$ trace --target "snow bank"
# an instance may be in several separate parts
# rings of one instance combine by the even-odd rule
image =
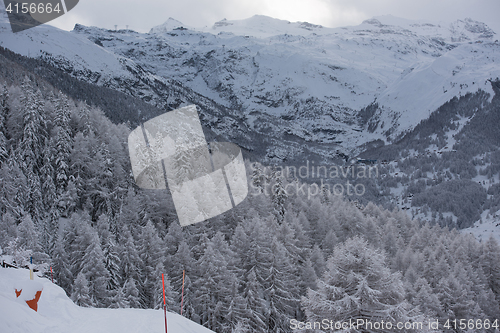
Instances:
[[[102,309],[78,307],[68,298],[63,289],[44,278],[35,277],[35,281],[29,281],[29,271],[25,269],[0,268],[0,331],[6,333],[31,333],[40,332],[63,333],[97,333],[101,332],[109,333],[164,332],[164,316],[162,310],[123,309]],[[168,333],[208,333],[212,331],[174,313],[168,313]],[[36,285],[43,287],[43,292],[38,303],[38,312],[33,311],[22,299],[16,297],[14,290],[16,286],[26,286],[27,284]]]

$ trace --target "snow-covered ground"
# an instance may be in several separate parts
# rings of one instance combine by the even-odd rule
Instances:
[[[143,333],[164,332],[164,314],[162,310],[123,309],[102,309],[77,307],[66,295],[63,289],[46,279],[36,276],[34,281],[29,281],[29,271],[25,269],[0,268],[0,333],[33,333],[37,332],[52,333],[135,333],[139,332]],[[212,331],[189,320],[177,314],[168,312],[168,333],[208,333]],[[15,288],[20,285],[38,284],[42,285],[43,289],[38,305],[38,312],[30,309],[26,303],[15,295]]]
[[[500,244],[500,212],[488,216],[488,211],[484,211],[481,217],[481,220],[476,222],[472,227],[460,230],[461,232],[466,234],[469,233],[475,236],[478,240],[482,241],[486,241],[492,235]]]

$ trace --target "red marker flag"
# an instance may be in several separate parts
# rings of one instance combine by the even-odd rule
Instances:
[[[183,309],[183,301],[184,295],[183,297],[184,292],[184,288],[185,274],[185,270],[183,270],[182,288],[181,301],[181,309],[180,313],[182,317]]]
[[[167,333],[167,322],[166,305],[165,288],[164,279],[164,275],[162,272],[162,281],[163,291],[164,307],[165,326],[165,332]]]

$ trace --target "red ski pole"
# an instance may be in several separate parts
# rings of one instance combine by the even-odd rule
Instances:
[[[185,270],[183,270],[182,288],[181,301],[181,311],[180,313],[182,317],[183,309],[183,300],[184,288],[185,274]]]
[[[165,332],[167,333],[167,321],[166,304],[165,290],[164,279],[164,275],[162,272],[162,280],[163,292],[164,308],[165,326]]]

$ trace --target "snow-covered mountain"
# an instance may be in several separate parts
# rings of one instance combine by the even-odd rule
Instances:
[[[152,29],[149,35],[112,34],[101,29],[79,28],[74,30],[117,54],[128,57],[148,70],[163,77],[174,78],[183,84],[227,107],[238,110],[240,116],[253,131],[275,135],[282,132],[315,143],[337,144],[346,151],[372,140],[392,138],[412,128],[440,106],[453,97],[480,89],[493,93],[488,79],[500,77],[500,70],[494,63],[494,53],[500,46],[492,40],[494,33],[483,24],[469,20],[458,21],[448,26],[383,17],[366,21],[361,26],[332,29],[306,23],[293,23],[262,16],[255,16],[245,21],[218,21],[212,28],[200,31],[188,29],[169,20],[163,25]],[[380,106],[367,124],[374,130],[372,135],[358,134],[363,128],[357,121],[358,111],[375,102]]]
[[[201,105],[202,122],[216,133],[237,143],[261,157],[261,161],[302,161],[306,159],[331,159],[342,153],[351,156],[360,152],[364,144],[377,140],[387,143],[410,130],[448,100],[480,89],[494,95],[490,82],[500,76],[500,46],[493,31],[482,23],[466,19],[447,24],[412,21],[386,16],[368,20],[357,26],[332,29],[304,22],[293,23],[262,16],[256,16],[240,21],[222,20],[209,28],[195,29],[171,18],[162,25],[153,28],[147,35],[128,30],[113,31],[78,25],[70,34],[46,25],[13,35],[5,18],[0,23],[0,45],[26,56],[39,57],[81,79],[125,92],[167,110],[189,102]]]
[[[162,310],[124,309],[109,309],[85,308],[75,305],[67,296],[63,289],[46,279],[36,276],[34,281],[29,280],[29,271],[25,269],[0,268],[0,319],[2,332],[16,333],[39,332],[65,333],[70,332],[76,333],[83,332],[121,333],[134,332],[164,332],[164,314]],[[185,318],[175,313],[168,312],[168,332],[177,333],[211,333],[212,331]],[[38,303],[38,311],[31,310],[24,301],[16,297],[15,288],[21,284],[27,286],[37,283],[44,288]]]

